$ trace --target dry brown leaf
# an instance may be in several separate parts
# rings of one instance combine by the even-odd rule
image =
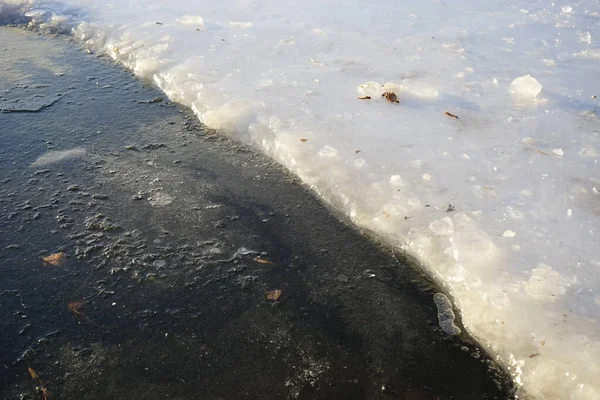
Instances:
[[[459,117],[458,116],[451,113],[447,111],[444,114],[450,117],[457,119],[459,119]]]
[[[355,154],[357,154],[361,152],[361,150],[355,150]]]
[[[533,358],[538,356],[541,354],[539,353],[534,353],[530,355],[529,358]]]
[[[52,265],[55,266],[59,266],[63,264],[64,264],[65,258],[65,253],[61,252],[57,253],[55,253],[49,256],[45,257],[42,258],[44,262],[44,266]]]
[[[34,370],[30,367],[28,367],[29,372],[33,380],[34,379],[39,379],[39,377],[36,371]]]
[[[301,138],[300,141],[302,142],[306,142],[309,140],[305,138]]]
[[[382,94],[382,98],[383,96],[388,102],[393,103],[399,103],[399,101],[397,95],[393,92],[386,92]]]
[[[362,100],[366,99],[371,99],[371,97],[369,96],[361,96],[357,98]]]
[[[266,294],[268,300],[272,300],[274,301],[278,300],[281,296],[282,295],[282,291],[280,290],[271,290],[273,291],[268,291]]]
[[[256,257],[255,259],[254,257],[254,261],[255,261],[261,264],[268,264],[273,265],[275,264],[267,260],[259,258],[260,257]]]

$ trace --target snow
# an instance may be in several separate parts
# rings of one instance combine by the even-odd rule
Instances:
[[[348,215],[360,227],[376,232],[383,240],[412,254],[449,290],[468,330],[499,357],[528,396],[539,399],[599,399],[600,395],[600,262],[598,239],[600,223],[599,124],[596,112],[598,106],[600,49],[596,44],[600,19],[599,0],[577,0],[563,3],[540,0],[513,0],[509,2],[427,0],[416,2],[390,0],[305,2],[297,0],[173,0],[169,2],[124,0],[107,4],[99,0],[66,0],[62,3],[38,1],[0,0],[0,20],[6,22],[18,13],[32,16],[32,25],[46,32],[71,32],[91,50],[107,54],[143,78],[150,78],[173,100],[189,106],[206,125],[258,147],[292,171],[331,204]],[[400,103],[389,103],[381,94],[392,91]]]

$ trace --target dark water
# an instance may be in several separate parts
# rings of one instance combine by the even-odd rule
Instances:
[[[512,386],[507,376],[467,334],[450,338],[439,329],[433,294],[440,290],[406,261],[337,220],[305,187],[260,154],[201,128],[188,112],[158,99],[161,94],[108,61],[88,54],[67,39],[43,36],[11,28],[0,28],[0,108],[19,112],[0,113],[0,394],[7,399],[42,399],[47,389],[49,398],[68,399],[509,399]],[[57,162],[35,161],[44,153],[74,149]],[[42,257],[62,252],[66,261],[60,266],[44,265]],[[282,290],[278,300],[267,300],[267,291]],[[32,380],[28,367],[40,377]],[[52,104],[36,112],[40,104]]]

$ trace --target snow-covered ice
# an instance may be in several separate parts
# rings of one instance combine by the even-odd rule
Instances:
[[[152,79],[173,100],[189,106],[207,126],[254,145],[288,167],[330,203],[347,214],[359,226],[374,231],[391,244],[412,253],[451,292],[468,329],[506,364],[524,392],[537,399],[600,399],[600,175],[599,171],[600,125],[598,120],[600,1],[578,0],[560,3],[543,0],[513,0],[509,2],[426,0],[422,1],[372,0],[362,2],[278,0],[173,0],[168,2],[124,0],[111,4],[98,0],[66,0],[62,2],[0,0],[0,21],[9,22],[17,15],[28,14],[33,26],[43,31],[72,33],[90,49],[107,54],[140,76]],[[388,103],[381,94],[392,91],[401,103]]]

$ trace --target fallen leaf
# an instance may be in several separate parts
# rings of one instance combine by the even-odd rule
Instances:
[[[388,102],[393,103],[399,103],[399,101],[397,95],[393,92],[386,92],[382,94],[382,98],[383,96]]]
[[[305,138],[301,138],[300,141],[302,142],[306,142],[309,140]]]
[[[369,96],[361,96],[357,98],[362,100],[366,99],[371,99],[371,97]]]
[[[363,150],[355,150],[355,154],[357,154],[361,152]]]
[[[59,266],[63,264],[65,260],[65,253],[61,252],[45,257],[42,258],[45,266],[51,265],[55,266]]]
[[[33,380],[34,379],[39,379],[39,377],[35,370],[34,370],[30,367],[28,367],[29,372]]]
[[[255,261],[261,264],[268,264],[273,265],[275,264],[267,260],[259,258],[260,257],[256,257],[255,259],[254,257],[254,261]]]
[[[280,290],[271,290],[273,291],[268,291],[266,294],[268,300],[272,300],[275,301],[279,299],[282,294],[282,291]]]
[[[529,358],[533,358],[538,356],[541,354],[539,353],[534,353],[530,355]]]
[[[458,116],[451,113],[447,111],[444,114],[450,117],[457,119],[459,119],[459,117]]]

